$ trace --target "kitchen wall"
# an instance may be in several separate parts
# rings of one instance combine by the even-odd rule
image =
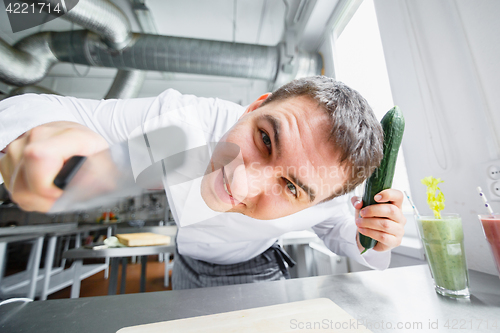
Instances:
[[[463,221],[466,251],[469,268],[494,274],[496,270],[488,244],[484,237],[476,215],[486,211],[476,191],[477,185],[488,191],[492,182],[487,177],[487,166],[495,163],[500,166],[500,113],[498,109],[500,102],[500,38],[498,33],[500,29],[500,1],[492,0],[473,1],[465,0],[375,0],[377,15],[395,103],[403,110],[406,120],[406,129],[403,143],[405,158],[414,200],[421,213],[430,213],[425,200],[425,187],[419,180],[430,175],[441,178],[446,182],[440,185],[446,197],[446,212],[460,213]],[[494,210],[500,211],[500,198],[487,191]]]

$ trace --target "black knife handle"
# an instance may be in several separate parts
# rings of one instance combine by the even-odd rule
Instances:
[[[70,158],[63,166],[57,175],[54,180],[54,185],[63,190],[66,186],[71,180],[80,168],[85,161],[87,156],[81,156],[75,155]]]

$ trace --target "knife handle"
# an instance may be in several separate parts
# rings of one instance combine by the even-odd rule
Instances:
[[[66,186],[71,180],[80,168],[85,161],[86,160],[86,156],[75,155],[68,159],[59,172],[53,181],[54,185],[63,190]]]

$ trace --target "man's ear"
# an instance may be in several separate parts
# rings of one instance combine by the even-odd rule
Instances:
[[[257,109],[271,94],[270,92],[262,95],[256,100],[249,105],[243,114],[240,118],[253,111]]]

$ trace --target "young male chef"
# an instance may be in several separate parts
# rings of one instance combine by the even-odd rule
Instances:
[[[119,142],[128,140],[133,132],[147,124],[158,123],[157,119],[175,119],[177,124],[196,122],[183,130],[188,138],[195,137],[206,143],[233,144],[239,148],[238,163],[230,163],[214,168],[202,178],[199,192],[205,205],[214,213],[195,223],[182,223],[186,196],[179,200],[175,191],[167,191],[167,197],[179,230],[176,238],[177,250],[172,281],[173,289],[182,289],[283,279],[289,277],[285,262],[292,263],[276,242],[286,232],[311,228],[333,252],[353,259],[375,269],[387,269],[390,259],[390,250],[401,243],[406,221],[401,208],[404,195],[399,191],[391,189],[380,192],[374,199],[382,204],[362,208],[361,198],[353,197],[351,203],[355,209],[355,217],[349,212],[346,195],[365,180],[381,161],[383,135],[380,125],[366,101],[358,92],[331,78],[318,76],[291,81],[273,93],[265,94],[245,108],[233,103],[215,98],[200,98],[170,89],[156,97],[124,100],[89,100],[49,95],[26,95],[8,98],[0,102],[0,149],[4,155],[0,160],[0,172],[13,200],[23,209],[47,212],[63,191],[53,185],[54,178],[67,159],[74,155],[91,155]],[[362,248],[357,231],[378,241],[374,248],[361,255]]]

